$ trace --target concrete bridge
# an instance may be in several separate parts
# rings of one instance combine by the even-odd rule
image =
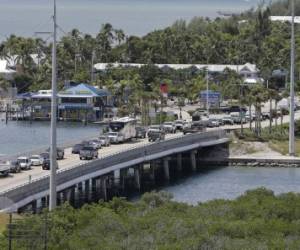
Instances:
[[[197,161],[205,156],[201,154],[201,150],[222,145],[227,145],[229,141],[224,130],[217,130],[202,133],[173,137],[161,142],[137,144],[135,147],[126,149],[120,152],[115,152],[104,155],[99,159],[78,165],[78,161],[72,163],[72,166],[59,170],[57,174],[57,184],[58,204],[67,201],[72,202],[77,194],[84,193],[88,196],[90,190],[100,191],[102,199],[108,200],[108,189],[113,186],[118,187],[123,185],[122,180],[126,177],[131,175],[136,188],[141,190],[142,179],[145,174],[155,179],[155,170],[160,167],[166,180],[170,180],[170,172],[175,168],[178,172],[182,171],[184,159],[189,161],[191,167],[194,172],[197,168]],[[34,212],[38,206],[43,207],[47,206],[49,198],[49,174],[21,183],[18,185],[13,185],[9,188],[0,186],[0,209],[3,211],[20,211],[25,207],[30,207]]]

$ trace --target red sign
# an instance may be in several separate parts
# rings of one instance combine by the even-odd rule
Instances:
[[[160,90],[163,95],[163,96],[167,97],[168,93],[168,85],[165,83],[161,83],[160,86]]]

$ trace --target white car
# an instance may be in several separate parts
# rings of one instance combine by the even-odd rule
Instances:
[[[34,166],[39,166],[43,164],[44,160],[40,155],[33,155],[30,157],[31,165]]]
[[[164,131],[168,133],[176,133],[176,128],[175,123],[171,122],[165,122],[163,125]]]
[[[124,142],[124,136],[117,132],[109,132],[108,135],[109,138],[111,143],[115,144]]]
[[[17,161],[19,165],[22,170],[27,170],[31,169],[31,160],[27,157],[19,157],[17,160]]]

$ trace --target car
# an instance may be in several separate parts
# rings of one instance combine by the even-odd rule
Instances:
[[[81,149],[84,147],[84,144],[80,143],[82,144],[75,144],[72,148],[72,154],[79,154]]]
[[[57,147],[57,160],[60,160],[64,159],[64,149],[60,148]],[[47,150],[48,154],[50,152],[50,148],[48,148]]]
[[[163,128],[166,133],[176,133],[176,128],[175,123],[171,122],[166,122],[163,124]]]
[[[219,121],[217,120],[219,119],[209,119],[209,121],[207,125],[207,127],[213,128],[214,127],[219,127],[220,125]]]
[[[143,127],[136,127],[136,138],[146,138],[146,133],[147,135],[146,129]]]
[[[163,131],[151,131],[148,135],[148,141],[151,142],[165,140],[165,132]]]
[[[177,120],[176,119],[175,124],[176,129],[182,131],[183,130],[184,122],[183,120]]]
[[[240,112],[245,112],[248,110],[244,107],[236,106],[232,106],[231,107],[227,107],[220,109],[223,110],[221,111],[225,113]]]
[[[149,133],[153,132],[162,131],[163,131],[163,127],[160,125],[151,125],[148,129],[147,134],[149,138]]]
[[[50,159],[48,158],[46,159],[45,159],[42,165],[42,169],[45,170],[50,170]]]
[[[102,146],[106,146],[106,147],[110,146],[110,137],[109,139],[108,135],[102,135],[98,138],[101,143]]]
[[[21,157],[18,157],[17,160],[18,164],[19,164],[21,169],[24,170],[30,170],[31,168],[31,162],[29,158],[25,156]]]
[[[79,157],[81,161],[82,160],[98,158],[98,150],[94,147],[91,145],[85,145],[80,151]]]
[[[45,170],[50,170],[50,164],[51,166],[50,161],[50,159],[48,158],[46,159],[45,159],[42,165],[42,169]],[[56,169],[59,169],[57,165]]]
[[[101,149],[102,147],[102,142],[98,139],[94,139],[90,141],[89,142],[90,145],[96,145],[94,146],[98,149]]]
[[[112,143],[116,144],[124,142],[124,136],[121,134],[117,132],[110,132],[109,131],[108,136],[110,140],[110,143]]]
[[[30,157],[31,165],[34,166],[39,166],[43,164],[44,159],[39,155],[33,155]]]
[[[232,116],[224,116],[222,119],[223,124],[226,125],[234,125],[234,122],[232,118],[230,117]]]
[[[9,175],[10,171],[10,165],[6,163],[0,163],[0,175],[5,176],[5,177]]]
[[[21,168],[17,161],[8,161],[7,163],[10,167],[10,173],[19,173],[21,172]]]
[[[206,124],[203,122],[199,121],[197,122],[193,122],[190,127],[187,127],[183,129],[183,134],[185,134],[183,135],[196,133],[203,132],[206,130]]]

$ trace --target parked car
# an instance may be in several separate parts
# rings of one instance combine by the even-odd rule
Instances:
[[[30,157],[31,165],[34,166],[39,166],[43,164],[44,159],[39,155],[33,155]]]
[[[58,148],[57,146],[57,160],[60,160],[64,159],[64,149]],[[48,147],[47,152],[50,152],[50,148],[49,149]]]
[[[21,172],[21,168],[17,161],[8,161],[7,163],[10,167],[10,172],[13,173],[17,173]]]
[[[245,113],[236,112],[232,112],[231,114],[230,112],[230,115],[234,122],[235,123],[237,124],[246,123]]]
[[[98,150],[93,147],[94,146],[89,145],[85,145],[80,151],[79,158],[80,156],[80,160],[82,160],[98,158]]]
[[[152,142],[157,141],[165,140],[165,132],[163,131],[151,131],[148,135],[148,140],[149,142],[154,141]]]
[[[20,166],[21,169],[23,170],[27,170],[31,169],[31,162],[29,158],[24,156],[25,157],[18,157],[17,161]]]
[[[146,133],[147,135],[146,129],[143,127],[136,127],[136,138],[146,138]]]
[[[109,139],[108,135],[102,135],[99,137],[99,141],[100,141],[102,146],[107,146],[105,147],[110,146],[110,137]]]
[[[238,106],[230,106],[232,107],[227,107],[220,109],[225,113],[240,112],[246,112],[247,110],[247,108]]]
[[[120,143],[124,142],[124,136],[121,134],[117,132],[109,132],[108,135],[109,138],[111,143],[117,144]]]
[[[77,144],[73,146],[72,149],[72,154],[79,154],[81,149],[84,147],[84,144]]]
[[[4,176],[8,176],[10,172],[10,165],[6,163],[0,163],[0,175]]]
[[[163,124],[163,128],[166,133],[176,133],[176,127],[174,122],[166,122]]]

